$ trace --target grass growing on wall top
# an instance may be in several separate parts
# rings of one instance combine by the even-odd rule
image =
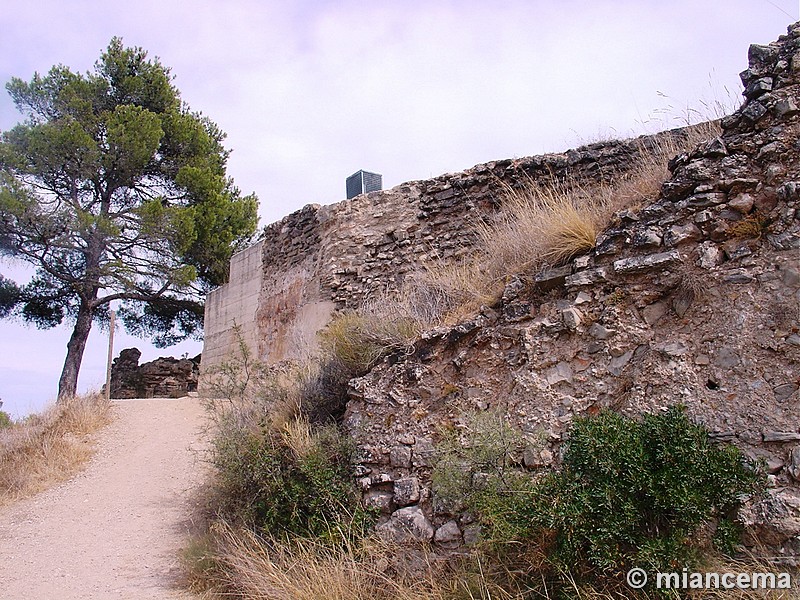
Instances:
[[[610,182],[579,182],[571,180],[540,182],[530,180],[517,189],[498,183],[502,200],[499,214],[475,223],[477,242],[454,263],[428,263],[424,280],[426,285],[441,292],[445,298],[440,304],[446,310],[445,321],[452,323],[477,311],[481,305],[493,305],[498,301],[509,277],[521,275],[530,276],[545,268],[559,265],[594,248],[598,234],[612,223],[615,213],[623,209],[637,210],[657,198],[662,185],[669,177],[667,165],[671,158],[719,135],[721,131],[716,121],[655,137],[644,137],[633,141],[638,150],[628,169]]]

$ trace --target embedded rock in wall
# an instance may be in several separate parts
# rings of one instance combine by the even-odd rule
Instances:
[[[113,360],[111,374],[111,398],[117,399],[162,397],[179,398],[197,390],[200,359],[200,355],[192,359],[163,357],[141,365],[137,364],[142,353],[135,348],[121,350],[119,357]]]
[[[521,461],[530,469],[557,462],[560,445],[574,418],[608,408],[631,415],[662,410],[671,405],[684,404],[692,418],[705,425],[716,439],[732,442],[767,466],[771,486],[767,497],[744,514],[750,533],[792,563],[800,556],[800,492],[798,485],[800,433],[800,107],[800,23],[771,45],[751,47],[749,69],[741,75],[746,88],[744,106],[722,122],[724,134],[671,161],[671,175],[657,201],[637,211],[621,211],[612,226],[598,236],[596,249],[550,272],[522,274],[507,284],[501,302],[456,327],[428,332],[417,342],[414,353],[391,355],[364,377],[352,381],[345,423],[360,449],[360,484],[366,495],[383,492],[384,528],[393,530],[410,515],[433,526],[433,541],[469,538],[470,518],[436,505],[431,487],[432,458],[443,427],[463,432],[473,414],[496,408],[532,441]],[[418,485],[413,503],[398,501],[394,483],[413,479]]]

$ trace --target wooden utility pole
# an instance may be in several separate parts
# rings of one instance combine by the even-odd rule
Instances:
[[[115,326],[115,312],[112,308],[110,311],[109,342],[108,348],[107,371],[105,394],[106,401],[110,401],[111,371],[113,356],[113,345]]]

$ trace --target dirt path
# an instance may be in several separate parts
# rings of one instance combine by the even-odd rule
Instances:
[[[185,544],[191,510],[191,491],[201,480],[204,467],[196,451],[201,449],[199,430],[203,422],[203,412],[198,399],[158,399],[115,402],[116,419],[101,435],[98,452],[85,471],[67,483],[31,498],[0,509],[0,599],[5,600],[174,600],[191,598],[179,589],[176,579],[179,572],[178,552]]]

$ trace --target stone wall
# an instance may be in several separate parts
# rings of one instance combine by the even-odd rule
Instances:
[[[472,229],[477,221],[495,213],[507,188],[516,189],[531,183],[555,180],[594,183],[622,176],[642,149],[649,152],[654,144],[662,143],[667,136],[686,137],[685,129],[628,140],[597,143],[562,153],[489,162],[463,172],[402,184],[392,189],[365,194],[328,206],[310,205],[265,228],[261,242],[232,258],[230,283],[211,292],[206,303],[203,373],[207,375],[236,349],[235,325],[240,326],[249,347],[262,361],[273,362],[304,357],[317,349],[316,332],[326,325],[335,309],[358,306],[375,291],[394,290],[409,273],[419,270],[424,263],[435,261],[450,262],[468,252],[473,243]]]
[[[740,110],[722,121],[724,134],[673,160],[659,199],[637,211],[623,210],[599,237],[595,250],[558,268],[510,280],[500,303],[453,328],[429,331],[415,345],[414,353],[390,356],[364,377],[352,381],[345,423],[360,449],[358,471],[365,501],[383,512],[381,528],[402,537],[410,529],[418,536],[450,548],[475,539],[476,531],[468,515],[452,514],[432,503],[430,468],[441,426],[465,429],[470,415],[497,407],[511,423],[542,445],[533,444],[522,460],[531,470],[557,461],[562,440],[575,416],[610,408],[632,415],[681,403],[719,439],[731,441],[767,464],[771,485],[767,498],[747,515],[752,533],[792,561],[800,551],[800,202],[800,25],[795,25],[774,44],[749,48],[749,67],[742,75],[746,101]],[[234,325],[241,325],[245,341],[260,359],[273,362],[314,352],[317,332],[338,308],[356,307],[377,290],[392,289],[428,260],[453,260],[469,250],[473,223],[497,211],[504,188],[555,178],[594,182],[622,175],[640,150],[659,142],[658,136],[620,142],[604,142],[558,154],[486,163],[463,172],[406,184],[325,207],[311,205],[266,228],[260,244],[234,257],[230,283],[212,293],[207,304],[204,368],[207,374],[235,347]]]
[[[383,511],[382,529],[399,538],[411,533],[448,547],[474,540],[477,532],[468,515],[452,514],[432,502],[431,463],[442,427],[465,432],[473,414],[495,408],[532,441],[521,461],[533,470],[557,462],[561,443],[574,418],[608,408],[634,415],[684,403],[691,417],[707,426],[718,439],[734,442],[754,458],[763,459],[770,474],[769,495],[745,514],[750,533],[796,566],[800,551],[800,199],[800,23],[774,44],[749,48],[749,69],[742,74],[747,102],[723,122],[724,134],[671,161],[672,176],[656,202],[637,211],[624,210],[600,237],[596,249],[561,268],[517,278],[508,283],[501,302],[456,327],[428,332],[416,345],[414,354],[390,356],[363,378],[353,380],[345,423],[360,448],[359,474],[365,502]]]
[[[111,371],[111,398],[116,399],[147,398],[180,398],[198,390],[198,381],[200,357],[178,359],[170,357],[164,357],[139,365],[141,353],[137,348],[129,348],[121,351],[119,356],[113,361]]]

